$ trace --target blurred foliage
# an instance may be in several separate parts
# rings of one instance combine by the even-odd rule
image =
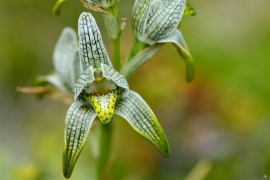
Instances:
[[[171,146],[171,155],[168,159],[161,157],[157,150],[131,129],[126,121],[120,118],[116,122],[113,146],[112,164],[109,175],[109,179],[133,180],[137,179],[174,180],[187,179],[201,173],[205,180],[228,179],[246,180],[263,179],[264,175],[270,176],[270,139],[268,134],[270,127],[270,73],[269,69],[270,61],[270,43],[269,2],[261,0],[255,1],[218,1],[212,0],[202,1],[188,0],[189,4],[196,9],[197,15],[184,17],[181,23],[181,28],[196,63],[196,73],[195,80],[187,85],[184,80],[185,72],[184,64],[174,47],[169,44],[157,55],[140,69],[130,80],[130,88],[140,93],[156,114],[167,136]],[[52,54],[56,42],[63,28],[67,26],[77,29],[77,20],[81,11],[88,11],[82,7],[79,1],[67,1],[60,16],[53,15],[51,11],[55,1],[15,1],[1,0],[0,5],[0,87],[1,93],[0,118],[0,169],[1,179],[27,180],[36,179],[48,180],[59,179],[64,179],[61,168],[61,151],[63,147],[63,137],[64,121],[68,105],[45,98],[41,101],[36,100],[34,96],[15,92],[16,86],[30,86],[37,75],[46,74],[53,69]],[[92,160],[90,143],[83,150],[71,179],[91,179],[95,165]],[[130,20],[127,27],[123,32],[122,39],[122,60],[126,56],[133,38]],[[133,1],[122,0],[119,4],[121,17],[131,19]],[[101,15],[93,12],[103,35],[103,39],[110,54],[110,46]]]

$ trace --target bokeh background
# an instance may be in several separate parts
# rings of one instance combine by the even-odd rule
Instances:
[[[155,148],[135,132],[123,118],[116,119],[112,147],[114,160],[109,175],[109,179],[137,180],[141,179],[154,180],[204,180],[259,180],[270,176],[270,46],[269,0],[252,0],[229,0],[225,1],[207,0],[203,1],[187,0],[196,9],[197,15],[193,17],[189,16],[184,17],[181,22],[181,30],[184,35],[196,63],[196,75],[194,81],[188,85],[185,81],[185,65],[173,45],[168,44],[153,58],[144,65],[130,80],[130,87],[139,93],[146,100],[157,116],[168,138],[171,148],[171,157],[163,158]],[[52,15],[51,10],[55,1],[36,1],[32,0],[16,1],[0,0],[0,152],[0,179],[7,180],[59,180],[64,179],[61,167],[61,151],[63,147],[63,139],[64,121],[68,105],[45,98],[39,102],[33,95],[19,93],[15,90],[17,86],[31,86],[34,78],[38,75],[47,74],[53,70],[52,55],[55,44],[63,28],[67,26],[77,29],[77,20],[81,12],[89,10],[82,7],[78,0],[69,1],[64,5],[60,16]],[[88,142],[80,155],[71,179],[76,180],[92,179],[95,167]],[[121,38],[121,54],[123,60],[127,54],[133,38],[130,20]],[[119,4],[120,16],[131,19],[131,13],[134,0],[121,0]],[[110,43],[102,19],[101,14],[93,13],[103,34],[103,39],[110,54]],[[93,137],[90,132],[89,139]]]

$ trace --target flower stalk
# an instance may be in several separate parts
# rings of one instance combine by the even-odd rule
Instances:
[[[97,169],[97,175],[98,179],[104,179],[106,171],[108,166],[108,162],[110,158],[111,152],[112,137],[114,125],[113,121],[112,123],[109,124],[105,126],[99,123],[96,128],[97,128],[97,131],[96,131],[98,139],[99,139],[98,143],[99,151],[98,157],[96,157]]]

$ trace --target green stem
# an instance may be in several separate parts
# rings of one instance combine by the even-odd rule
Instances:
[[[120,52],[120,35],[117,35],[119,36],[115,39],[109,39],[111,40],[112,48],[112,60],[114,67],[117,71],[119,71],[121,67]]]
[[[61,11],[61,9],[62,5],[68,0],[58,0],[54,6],[52,12],[56,15],[60,15]]]
[[[105,174],[108,166],[108,161],[110,157],[111,151],[110,146],[111,148],[111,143],[113,128],[113,122],[108,125],[104,125],[100,123],[97,124],[96,131],[98,139],[98,144],[99,154],[96,160],[97,162],[97,174],[98,180],[102,180],[107,175]]]
[[[121,66],[120,53],[120,42],[121,30],[119,30],[119,13],[118,9],[117,4],[116,4],[104,10],[108,13],[103,14],[106,27],[108,31],[109,36],[111,41],[112,51],[112,60],[114,67],[118,72]]]
[[[110,7],[105,9],[105,11],[109,13],[114,16],[118,23],[119,23],[119,13],[117,4],[114,4],[114,5]]]
[[[134,56],[146,48],[150,46],[149,45],[140,41],[136,38],[134,38],[133,42],[128,55],[125,61],[124,66],[127,65]]]

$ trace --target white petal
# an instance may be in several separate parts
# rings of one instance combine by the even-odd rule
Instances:
[[[147,20],[149,16],[150,6],[151,0],[136,0],[134,5],[132,19],[132,28],[135,35],[140,41],[144,36]]]
[[[65,28],[62,32],[58,41],[55,48],[53,55],[53,60],[56,72],[62,82],[66,87],[68,89],[71,91],[78,77],[78,74],[80,74],[80,68],[78,56],[78,49],[77,38],[76,34],[74,30],[70,28]]]
[[[118,86],[125,89],[126,90],[122,91],[122,94],[121,92],[122,97],[124,97],[128,95],[129,86],[127,82],[127,81],[123,75],[118,72],[113,68],[105,64],[101,64],[101,65],[103,72],[103,76],[107,79],[112,81]]]
[[[185,41],[183,36],[181,32],[177,29],[176,29],[170,36],[159,41],[157,42],[160,43],[165,43],[169,42],[174,43],[174,44],[178,50],[179,54],[181,55],[184,60],[186,64],[186,70],[187,68],[186,77],[187,82],[191,82],[192,81],[194,77],[195,69],[193,59],[191,55],[188,50],[188,48]]]
[[[86,70],[89,66],[94,66],[92,67],[96,68],[100,67],[101,62],[102,63],[109,65],[107,66],[112,66],[112,65],[109,58],[105,48],[103,44],[101,34],[93,16],[89,13],[82,13],[79,18],[78,27],[79,41],[80,41],[79,45],[80,59],[82,67],[82,71]]]
[[[150,44],[151,45],[160,40],[167,37],[176,29],[179,24],[183,14],[185,6],[186,1],[184,0],[154,0],[152,1],[151,2],[151,10],[150,10],[146,26],[145,35],[149,41],[152,41],[152,44],[148,42],[145,42]]]
[[[47,81],[59,89],[65,92],[71,92],[64,84],[64,83],[61,78],[60,78],[58,74],[55,73],[50,75],[44,76],[39,76],[39,79],[45,80]]]
[[[91,65],[89,68],[84,71],[78,79],[76,83],[75,84],[73,91],[74,99],[75,101],[79,100],[80,101],[83,96],[80,96],[86,86],[90,86],[94,80],[94,78],[93,69]]]
[[[146,103],[141,97],[141,96],[133,91],[130,91],[128,96],[122,99],[120,99],[119,103],[118,101],[116,106],[115,113],[121,116],[126,119],[131,126],[140,134],[144,137],[155,146],[159,149],[163,156],[168,157],[170,153],[170,150],[168,142],[162,128],[158,122],[156,117],[150,108]]]
[[[88,106],[80,106],[75,103],[73,103],[69,109],[66,118],[66,123],[65,121],[66,126],[65,131],[65,139],[63,153],[63,172],[65,177],[68,178],[70,177],[76,162],[84,145],[91,126],[96,116],[97,116],[92,108]]]

